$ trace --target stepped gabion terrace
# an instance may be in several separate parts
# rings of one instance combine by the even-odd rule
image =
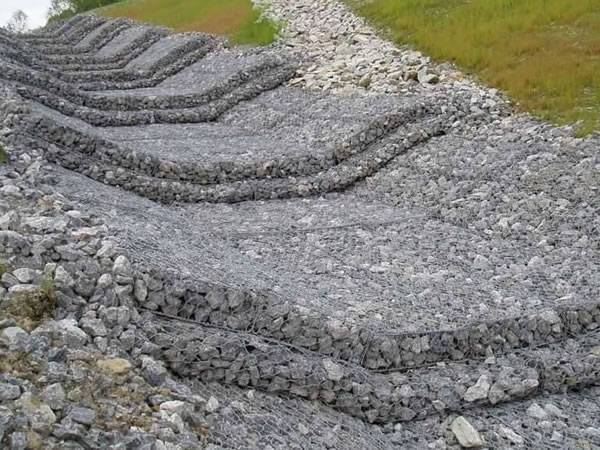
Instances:
[[[597,136],[577,140],[568,132],[513,112],[497,92],[457,79],[407,50],[393,90],[378,72],[370,89],[364,74],[328,75],[327,51],[310,50],[297,32],[266,48],[232,48],[220,37],[197,33],[180,34],[127,20],[81,15],[31,35],[0,34],[0,120],[9,163],[0,167],[0,256],[5,262],[0,293],[7,301],[49,275],[56,288],[56,320],[28,334],[30,339],[59,339],[109,356],[127,358],[151,386],[168,386],[174,399],[154,400],[163,421],[175,420],[171,437],[158,433],[99,431],[72,412],[51,413],[68,433],[41,426],[37,432],[58,447],[71,438],[75,448],[107,448],[127,441],[128,448],[378,448],[600,448],[598,383],[600,379],[600,161]],[[9,348],[46,354],[35,342],[24,345],[14,322],[0,320],[0,331]],[[19,426],[4,427],[0,404],[0,441]],[[199,408],[206,422],[193,422]],[[274,1],[268,14],[285,7]],[[195,413],[181,410],[197,401]]]

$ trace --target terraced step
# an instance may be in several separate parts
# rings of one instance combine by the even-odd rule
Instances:
[[[102,17],[90,15],[81,15],[79,19],[70,21],[65,24],[65,28],[60,35],[52,34],[48,36],[30,36],[26,35],[16,38],[28,43],[32,46],[61,45],[75,45],[101,25],[105,23],[108,19]],[[2,31],[3,35],[9,35],[9,33]]]
[[[130,28],[132,22],[122,19],[111,20],[106,21],[95,28],[91,32],[86,34],[83,39],[75,43],[52,45],[43,45],[43,52],[50,57],[54,56],[69,55],[86,55],[91,56],[121,33]]]
[[[65,20],[57,20],[46,24],[46,26],[38,30],[34,30],[29,32],[23,33],[19,36],[22,39],[29,42],[33,42],[38,39],[59,38],[63,36],[68,30],[79,22],[84,21],[86,17],[85,15],[77,15]]]
[[[168,99],[164,105],[164,109],[145,109],[141,110],[108,112],[84,106],[78,106],[64,100],[62,98],[37,88],[20,88],[19,93],[25,98],[37,101],[66,115],[81,119],[90,124],[101,127],[128,126],[134,126],[159,123],[194,123],[214,121],[238,103],[254,98],[264,92],[275,88],[291,78],[295,72],[295,66],[282,65],[263,75],[228,92],[224,89],[202,94],[197,97],[201,106],[168,109]],[[230,83],[231,88],[237,83]],[[207,103],[200,103],[203,99]]]
[[[104,46],[91,58],[80,60],[79,64],[75,63],[64,63],[64,58],[51,58],[51,62],[57,65],[61,71],[72,72],[100,71],[122,69],[160,40],[169,35],[166,30],[150,27],[134,26],[121,33],[111,41],[110,46]]]
[[[282,198],[311,195],[342,189],[373,173],[398,154],[426,139],[442,132],[450,121],[448,109],[455,113],[459,109],[447,107],[446,115],[429,104],[417,103],[376,120],[371,120],[337,143],[333,143],[325,153],[310,155],[294,153],[267,156],[266,160],[259,158],[247,161],[217,159],[213,162],[192,163],[193,157],[186,162],[178,158],[157,158],[147,151],[128,150],[105,139],[90,137],[83,128],[79,131],[59,125],[51,119],[33,119],[21,130],[33,138],[37,137],[53,145],[49,151],[51,158],[69,168],[86,174],[100,181],[126,187],[152,199],[168,203],[175,201],[216,201],[231,202],[260,198]],[[173,97],[173,101],[193,102],[202,97],[187,96]],[[217,91],[230,88],[230,81],[217,87]],[[174,132],[166,126],[162,132],[168,134]],[[145,102],[144,97],[138,97],[138,101]],[[159,147],[163,145],[157,135]],[[202,187],[211,184],[218,185],[213,187]]]
[[[91,161],[103,162],[151,177],[202,184],[213,184],[251,179],[275,178],[304,176],[318,173],[328,169],[366,151],[371,150],[367,156],[361,156],[366,162],[375,155],[371,149],[371,145],[385,146],[383,139],[393,142],[402,137],[389,135],[398,134],[398,127],[408,126],[419,120],[435,121],[440,125],[436,128],[429,128],[432,134],[442,132],[441,118],[437,118],[430,105],[417,104],[367,124],[338,143],[334,144],[327,153],[311,155],[282,154],[278,159],[274,154],[268,161],[258,159],[251,161],[229,161],[217,160],[211,164],[207,162],[197,163],[187,162],[173,155],[172,159],[155,157],[151,153],[125,149],[119,145],[101,138],[93,138],[83,132],[70,128],[62,127],[52,120],[41,118],[34,120],[23,130],[33,136],[37,135],[57,146],[64,149],[64,153],[75,151],[91,157]],[[419,141],[418,134],[409,137],[405,129],[405,134],[414,145]],[[167,127],[163,130],[167,133],[171,130]],[[386,160],[381,160],[379,164],[385,164]],[[426,129],[426,122],[421,126]]]
[[[317,400],[336,409],[369,422],[383,423],[413,420],[448,412],[461,413],[471,408],[528,398],[543,391],[556,393],[597,384],[600,380],[600,332],[593,331],[575,340],[568,340],[500,356],[489,356],[486,360],[453,362],[386,374],[376,374],[338,360],[333,360],[286,343],[222,329],[205,327],[195,323],[163,318],[148,322],[147,333],[162,350],[164,357],[174,372],[182,376],[209,382],[215,381],[313,400]]]
[[[0,35],[1,53],[9,61],[21,64],[33,69],[40,70],[67,82],[75,82],[74,76],[80,72],[89,72],[122,69],[157,42],[166,36],[166,31],[147,27],[131,27],[120,34],[111,41],[111,45],[102,47],[94,56],[74,56],[68,55],[57,57],[51,57],[39,52],[33,52],[25,46],[19,45],[9,38]]]
[[[428,198],[410,203],[399,194],[411,183],[456,184],[447,189],[465,189],[460,168],[444,162],[417,177],[409,171],[417,158],[445,161],[445,146],[460,126],[493,130],[499,124],[484,121],[470,94],[428,94],[426,102],[410,96],[335,97],[281,86],[295,74],[296,64],[279,50],[228,50],[219,39],[199,34],[167,35],[165,30],[128,23],[80,16],[43,35],[27,36],[12,43],[10,36],[0,34],[2,94],[14,99],[13,110],[0,112],[10,129],[8,138],[42,151],[52,164],[57,191],[113,224],[120,244],[134,263],[133,288],[102,301],[135,303],[148,319],[144,329],[172,371],[182,377],[261,390],[284,397],[314,400],[370,423],[387,424],[458,413],[551,392],[579,389],[599,383],[600,304],[595,295],[598,280],[580,269],[585,259],[596,261],[594,251],[577,253],[551,247],[547,240],[498,235],[495,228],[461,222],[455,208],[472,195],[492,199],[493,174],[478,174],[462,197],[433,209]],[[518,149],[504,156],[504,167],[524,167],[512,191],[498,195],[522,197],[523,186],[537,187],[526,163],[531,155]],[[469,159],[484,165],[489,152],[486,139],[463,144],[482,147]],[[561,192],[561,203],[593,203],[593,196]],[[543,257],[551,263],[552,270],[539,270]],[[569,274],[554,261],[567,258]]]
[[[135,67],[103,71],[95,71],[66,73],[55,69],[41,66],[42,70],[46,70],[50,75],[72,83],[77,83],[80,89],[90,90],[131,89],[153,87],[203,58],[214,48],[216,41],[212,39],[198,39],[177,47],[167,54],[155,60],[148,69],[140,70]],[[30,64],[34,67],[40,67],[39,64],[23,61],[23,57],[15,62]],[[138,58],[151,51],[153,47],[140,54]],[[128,65],[135,63],[133,59]],[[160,44],[162,40],[156,43]]]
[[[165,109],[188,108],[204,104],[254,79],[258,79],[270,71],[274,71],[284,67],[292,67],[291,63],[284,63],[282,59],[265,57],[253,66],[246,67],[237,73],[232,74],[226,79],[217,82],[206,91],[156,96],[145,96],[129,93],[106,95],[89,93],[42,72],[28,70],[16,65],[6,64],[2,77],[9,81],[15,81],[24,86],[23,93],[33,99],[37,99],[36,92],[44,91],[53,96],[54,102],[59,103],[64,100],[75,105],[105,111],[133,111],[145,109]],[[123,81],[138,80],[143,76],[129,71],[124,71],[117,74],[112,71],[108,72],[87,73],[85,78],[98,75],[116,79],[120,77]],[[27,87],[38,90],[27,94]],[[40,97],[40,101],[49,101]]]

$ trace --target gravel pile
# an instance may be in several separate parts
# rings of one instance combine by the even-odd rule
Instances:
[[[558,129],[510,111],[500,96],[411,51],[391,47],[337,1],[272,1],[267,11],[289,24],[279,42],[267,49],[227,49],[220,40],[203,34],[176,34],[126,21],[78,16],[44,35],[0,36],[0,121],[8,162],[0,166],[0,425],[0,442],[12,448],[168,448],[594,448],[600,444],[594,388],[600,378],[600,291],[598,137],[574,139],[568,129]]]
[[[483,97],[489,105],[503,104],[506,100],[495,90],[478,86],[449,64],[437,64],[421,53],[406,47],[400,48],[379,36],[375,30],[362,18],[355,15],[346,4],[337,0],[252,0],[256,5],[265,11],[265,15],[285,25],[280,40],[276,45],[294,53],[307,62],[296,77],[290,81],[291,85],[340,93],[384,93],[403,94],[416,92],[426,96],[431,90],[451,93],[461,89],[466,89]]]

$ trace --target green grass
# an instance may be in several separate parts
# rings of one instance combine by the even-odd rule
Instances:
[[[600,129],[600,0],[368,0],[348,0],[355,11],[371,20],[373,24],[390,33],[393,40],[400,44],[408,44],[423,51],[437,60],[454,62],[464,70],[476,75],[486,83],[504,90],[521,109],[558,124],[577,124],[577,132],[582,135]]]
[[[0,142],[0,164],[2,164],[6,163],[8,158],[4,147]]]
[[[278,24],[266,19],[261,18],[261,12],[253,7],[251,0],[130,0],[123,2],[117,3],[98,10],[99,14],[114,17],[126,17],[169,27],[177,31],[199,31],[224,35],[228,36],[231,41],[236,44],[266,45],[272,43],[275,39],[279,30]]]

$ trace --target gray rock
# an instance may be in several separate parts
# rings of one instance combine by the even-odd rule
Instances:
[[[9,439],[10,445],[9,450],[26,450],[28,441],[27,437],[27,433],[19,431],[11,434]]]
[[[323,360],[323,365],[327,373],[328,379],[335,381],[339,381],[343,378],[344,374],[344,367],[328,359]]]
[[[0,402],[10,401],[19,398],[21,394],[21,390],[19,386],[14,384],[6,383],[0,383]]]
[[[163,365],[152,358],[147,356],[142,356],[142,373],[144,377],[148,383],[154,386],[159,386],[163,384],[166,378],[168,373],[166,369]]]
[[[478,432],[462,415],[452,421],[451,426],[451,430],[462,447],[469,448],[474,448],[483,446],[484,444],[483,440]]]
[[[0,193],[4,195],[11,196],[20,197],[21,195],[20,188],[17,186],[11,185],[7,185],[0,188]]]
[[[87,319],[85,318],[80,321],[80,326],[82,330],[93,337],[101,336],[102,337],[107,335],[108,333],[103,321],[99,319]]]
[[[421,84],[434,84],[439,82],[439,77],[437,74],[429,73],[427,68],[425,67],[423,68],[417,72],[417,76],[418,80]]]
[[[185,402],[177,400],[170,401],[162,402],[159,408],[161,411],[165,411],[170,414],[176,413],[182,416],[190,412],[191,405]]]
[[[0,335],[0,338],[11,348],[17,349],[26,346],[29,340],[29,334],[20,327],[8,327],[3,329]]]
[[[135,330],[129,329],[123,332],[119,337],[119,341],[121,345],[121,348],[126,351],[130,351],[134,347],[136,340]]]
[[[20,283],[27,284],[34,282],[39,276],[39,272],[35,270],[27,268],[21,268],[13,271],[13,274]]]
[[[121,255],[116,258],[113,267],[113,274],[119,276],[126,277],[130,277],[134,274],[130,262],[125,256]]]
[[[91,425],[94,421],[96,417],[96,413],[93,409],[82,407],[74,407],[69,411],[68,415],[72,420],[78,423],[86,425]]]
[[[476,255],[476,256],[473,262],[473,267],[478,270],[484,270],[488,269],[490,265],[488,259],[482,255]]]
[[[56,416],[50,407],[44,403],[38,404],[36,410],[29,413],[29,421],[33,429],[37,431],[44,432],[48,432],[56,421]]]
[[[101,248],[97,251],[96,256],[96,257],[101,258],[110,258],[114,256],[116,254],[117,248],[114,242],[112,241],[104,241],[102,244]]]
[[[61,217],[30,216],[22,219],[22,224],[38,232],[64,232],[68,224],[68,219]]]
[[[0,217],[0,230],[4,230],[13,229],[17,227],[20,223],[20,219],[19,214],[15,211],[10,211]]]
[[[97,282],[97,287],[101,289],[105,289],[111,286],[113,282],[113,277],[109,274],[104,274],[99,277],[99,278]]]
[[[512,429],[505,426],[501,425],[499,429],[501,435],[502,435],[506,438],[512,443],[516,445],[522,445],[524,442],[524,438],[518,434],[513,430]]]
[[[487,398],[490,388],[490,383],[488,378],[486,375],[482,375],[478,380],[476,384],[468,388],[463,397],[467,402],[472,402],[483,399]]]
[[[39,292],[39,286],[32,284],[17,284],[9,288],[8,292],[12,294],[23,295],[33,295]]]
[[[207,402],[205,406],[205,410],[209,413],[214,413],[218,410],[220,405],[218,399],[217,399],[213,396],[211,396]]]
[[[547,418],[548,414],[540,405],[536,403],[532,403],[527,409],[527,413],[529,416],[539,420],[543,420]]]
[[[543,408],[546,412],[556,417],[563,418],[568,418],[568,415],[567,415],[559,408],[555,405],[551,403],[546,403]]]
[[[28,254],[30,246],[26,238],[20,234],[14,231],[8,230],[0,230],[0,248],[10,248],[14,253]]]
[[[134,291],[134,295],[137,301],[141,302],[145,301],[148,295],[148,290],[145,282],[141,279],[136,279],[135,282]]]
[[[54,278],[55,285],[59,288],[72,288],[75,284],[73,277],[61,266],[57,266],[55,271]]]
[[[74,319],[65,319],[58,321],[49,320],[34,330],[31,334],[46,336],[51,339],[59,340],[63,341],[66,345],[76,348],[85,345],[89,339],[87,334],[80,328]]]
[[[551,435],[550,440],[553,442],[560,442],[564,440],[564,435],[558,431],[556,430],[554,430]],[[586,448],[591,450],[591,446],[586,446],[581,448]],[[583,439],[580,443],[579,441],[580,444],[584,444],[584,443]]]
[[[488,398],[491,404],[493,405],[506,400],[509,397],[500,383],[494,383],[491,387],[488,394]]]
[[[45,387],[41,394],[42,399],[54,410],[60,410],[63,408],[66,397],[66,394],[61,384],[59,383],[55,383],[49,385]]]
[[[125,306],[121,306],[119,307],[115,307],[101,308],[99,311],[99,316],[103,321],[108,328],[110,329],[118,325],[123,327],[127,325],[131,318],[131,312],[129,308]]]

